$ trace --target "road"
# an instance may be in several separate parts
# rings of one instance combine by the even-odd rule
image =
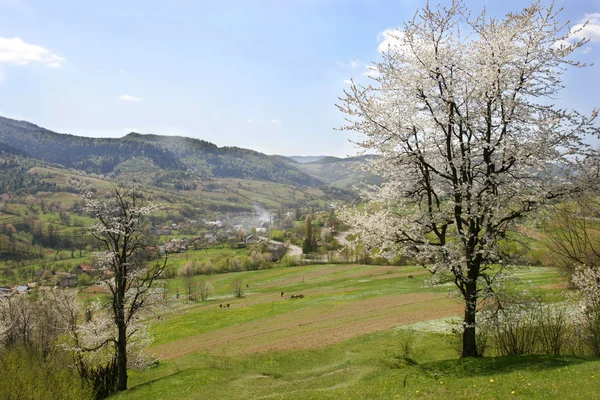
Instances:
[[[302,257],[303,253],[302,249],[300,247],[290,244],[288,247],[287,253],[286,254],[291,256],[294,257]],[[276,244],[285,245],[284,243],[273,240],[269,240],[269,243]]]

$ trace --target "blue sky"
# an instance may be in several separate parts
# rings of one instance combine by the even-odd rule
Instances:
[[[217,144],[250,148],[270,154],[349,156],[357,151],[348,139],[360,139],[351,133],[335,131],[342,123],[342,116],[334,105],[350,78],[363,79],[367,63],[379,59],[377,48],[384,30],[400,26],[425,2],[417,0],[325,0],[133,1],[0,0],[0,115],[30,121],[54,131],[96,137],[120,137],[133,130],[143,133],[178,135],[200,138]],[[556,103],[584,111],[600,106],[600,66],[592,67],[566,74],[567,89]],[[561,18],[575,24],[591,15],[593,20],[587,31],[593,41],[575,55],[584,62],[600,62],[600,13],[600,0],[561,0],[555,4],[564,8]],[[500,16],[529,3],[517,0],[491,1],[472,0],[465,3],[476,13],[486,4],[489,14]]]

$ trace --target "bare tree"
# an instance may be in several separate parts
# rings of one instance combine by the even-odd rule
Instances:
[[[453,0],[450,7],[424,8],[400,29],[386,32],[386,41],[380,45],[383,60],[370,68],[371,85],[363,86],[353,82],[338,106],[346,115],[347,125],[342,128],[366,135],[361,147],[378,157],[373,157],[367,169],[385,178],[385,183],[368,194],[370,200],[383,206],[373,210],[354,210],[346,213],[346,218],[368,246],[379,248],[390,258],[403,253],[416,258],[433,274],[434,280],[454,283],[465,305],[462,338],[462,357],[479,356],[475,335],[477,307],[483,299],[494,295],[501,275],[495,265],[503,265],[499,244],[518,220],[535,211],[552,199],[559,199],[581,189],[581,180],[588,177],[578,164],[590,156],[591,151],[584,139],[599,134],[594,122],[597,110],[590,117],[546,104],[563,86],[562,75],[566,67],[583,66],[568,57],[586,42],[557,22],[557,11],[536,1],[521,11],[499,19],[487,17],[485,11],[473,19],[460,0]]]
[[[98,221],[89,228],[91,233],[102,245],[105,251],[98,258],[98,267],[103,277],[103,283],[110,292],[109,310],[117,333],[108,337],[96,346],[97,349],[110,343],[115,344],[115,355],[118,371],[118,390],[127,390],[128,345],[140,328],[137,323],[146,309],[162,301],[160,290],[157,286],[158,281],[162,276],[167,263],[167,253],[150,261],[145,250],[148,242],[143,233],[143,217],[157,210],[158,206],[145,200],[136,187],[126,187],[121,184],[113,189],[111,198],[99,201],[92,192],[84,191],[83,196],[86,211],[90,212]]]
[[[551,242],[549,249],[559,256],[559,261],[566,274],[571,277],[577,267],[584,265],[595,270],[600,270],[600,201],[593,196],[582,196],[573,202],[561,204],[553,208],[548,217],[547,231]]]

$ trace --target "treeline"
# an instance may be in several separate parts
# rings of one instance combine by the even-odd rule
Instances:
[[[219,147],[207,141],[182,137],[168,137],[156,135],[143,135],[131,133],[125,139],[132,141],[156,143],[175,154],[190,170],[205,176],[223,178],[228,177],[233,178],[263,180],[284,183],[290,183],[311,186],[322,185],[321,181],[303,172],[276,156],[269,156],[252,150],[235,147]]]
[[[80,232],[72,232],[68,234],[61,233],[58,225],[50,224],[44,224],[28,219],[18,221],[6,224],[0,224],[0,260],[13,260],[17,261],[24,260],[43,258],[44,254],[44,248],[49,248],[57,250],[70,250],[75,256],[75,252],[80,252],[87,246],[93,245],[95,243],[84,233],[82,228]]]
[[[56,184],[42,181],[43,177],[36,173],[30,174],[28,166],[22,165],[22,163],[12,160],[8,160],[4,161],[0,160],[0,194],[10,193],[15,195],[28,194],[34,194],[40,191],[57,191]]]
[[[113,172],[119,164],[135,157],[146,157],[162,169],[183,171],[198,176],[211,177],[225,177],[264,180],[282,183],[312,186],[322,185],[321,181],[301,171],[277,157],[266,155],[255,151],[233,147],[220,147],[208,142],[190,138],[132,134],[120,139],[96,139],[56,133],[24,121],[17,121],[0,117],[0,141],[9,141],[13,148],[49,162],[61,164],[67,167],[76,168],[89,172],[104,174]]]
[[[91,172],[105,174],[113,171],[118,164],[134,157],[146,157],[152,160],[157,166],[167,169],[180,169],[184,166],[168,151],[155,144],[115,139],[96,139],[56,133],[24,121],[17,121],[0,117],[0,140],[9,141],[11,146],[43,160]]]

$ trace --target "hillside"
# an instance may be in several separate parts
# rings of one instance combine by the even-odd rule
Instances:
[[[17,151],[45,161],[94,173],[118,175],[123,169],[131,173],[132,160],[142,159],[144,166],[143,171],[146,175],[153,173],[158,177],[170,172],[178,172],[190,177],[204,177],[254,179],[281,183],[316,187],[322,184],[320,180],[301,171],[277,157],[266,155],[255,151],[233,147],[219,147],[206,141],[190,138],[153,135],[130,134],[120,139],[90,138],[57,133],[28,122],[0,117],[0,142],[10,143],[10,153]]]
[[[294,164],[296,168],[322,181],[338,188],[349,189],[356,185],[363,184],[381,184],[381,179],[363,169],[364,165],[368,162],[370,156],[363,156],[347,158],[339,158],[338,157],[324,157],[314,162],[299,164]]]
[[[172,136],[146,135],[131,133],[120,140],[127,142],[151,144],[163,149],[174,155],[180,162],[184,164],[188,171],[203,176],[211,176],[219,178],[238,178],[262,180],[310,186],[321,186],[321,181],[299,170],[275,156],[269,156],[252,150],[235,147],[219,147],[212,143],[202,140],[184,137]]]
[[[298,163],[302,164],[316,162],[328,156],[292,156],[286,157]]]

